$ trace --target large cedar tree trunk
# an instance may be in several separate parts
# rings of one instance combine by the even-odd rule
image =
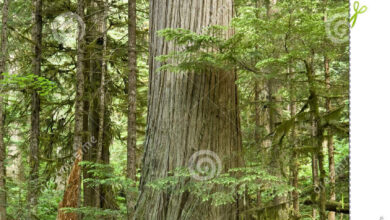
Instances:
[[[135,219],[165,220],[172,219],[189,219],[222,220],[237,219],[239,212],[237,203],[220,207],[212,206],[208,203],[202,203],[200,199],[189,192],[180,194],[176,192],[183,187],[185,181],[195,181],[190,179],[180,182],[170,192],[166,191],[162,192],[150,189],[146,184],[159,178],[167,177],[168,173],[176,168],[187,166],[191,155],[203,149],[207,149],[213,151],[221,158],[224,172],[233,167],[239,167],[242,163],[240,159],[241,143],[237,88],[235,84],[236,78],[235,72],[211,70],[207,71],[174,73],[167,71],[157,71],[163,65],[155,58],[181,49],[173,43],[164,41],[156,32],[168,28],[182,28],[201,33],[203,27],[213,24],[228,25],[233,17],[233,0],[189,0],[185,1],[169,0],[165,1],[150,0],[150,83],[147,125],[147,132],[143,162],[142,178],[140,184],[140,194],[136,207]],[[232,29],[225,33],[227,38],[232,35]]]

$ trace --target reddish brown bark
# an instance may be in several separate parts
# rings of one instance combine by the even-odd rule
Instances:
[[[77,153],[77,156],[75,160],[71,171],[67,181],[67,186],[62,200],[59,205],[57,220],[75,220],[79,219],[77,213],[67,213],[60,209],[65,208],[77,208],[79,204],[79,197],[81,185],[80,183],[81,179],[81,169],[79,165],[79,164],[82,160],[82,148],[80,147]]]

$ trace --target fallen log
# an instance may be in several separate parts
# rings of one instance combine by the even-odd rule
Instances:
[[[339,202],[333,201],[327,201],[326,204],[326,209],[327,211],[331,211],[340,213],[349,214],[349,204],[344,204]],[[306,205],[315,205],[319,203],[317,202],[313,202],[312,200],[308,199],[304,201],[305,206]]]

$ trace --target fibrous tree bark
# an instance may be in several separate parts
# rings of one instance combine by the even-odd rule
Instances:
[[[312,200],[315,201],[317,197],[317,194],[316,194],[320,189],[318,170],[318,158],[316,153],[314,151],[311,156],[312,170],[312,181],[313,185],[315,188],[315,192],[312,193]],[[311,135],[313,139],[316,137],[316,124],[312,116]],[[312,218],[315,219],[317,218],[318,210],[316,206],[313,206],[312,209]],[[314,142],[315,140],[313,141],[313,145],[317,145]]]
[[[5,165],[6,155],[6,147],[4,143],[4,123],[3,94],[2,87],[0,87],[0,146],[0,220],[7,220],[6,211],[7,204],[6,185],[6,169]],[[2,81],[3,77],[2,73],[6,72],[7,50],[7,42],[8,32],[7,34],[8,29],[7,25],[8,21],[8,6],[9,2],[8,0],[4,0],[3,4],[2,13],[2,19],[1,42],[0,66],[0,81]]]
[[[63,200],[60,202],[58,211],[57,220],[78,220],[79,218],[78,214],[73,212],[65,212],[61,209],[64,208],[77,208],[79,203],[80,190],[81,174],[81,168],[79,164],[82,160],[82,148],[79,148],[76,154],[76,157],[69,176],[67,180],[67,185],[66,189],[64,193]]]
[[[137,69],[136,39],[136,0],[129,0],[128,3],[128,66],[129,70],[128,81],[128,121],[127,154],[127,178],[128,178],[134,181],[136,180],[136,91]],[[128,192],[127,193],[126,201],[127,200],[128,219],[132,219],[132,216],[134,212],[134,204],[135,197],[134,193]]]
[[[28,205],[28,219],[36,219],[36,208],[38,202],[39,170],[39,147],[40,125],[40,98],[37,90],[33,88],[32,92],[31,105],[31,123],[30,146],[30,158],[29,162],[30,166],[30,173],[29,178],[27,199]],[[41,63],[42,41],[42,0],[34,0],[33,2],[34,14],[33,18],[34,22],[34,26],[32,35],[33,43],[32,71],[35,76],[38,77],[41,75]]]
[[[200,198],[190,192],[178,193],[186,182],[195,181],[191,178],[186,178],[169,191],[160,191],[149,188],[147,184],[157,179],[167,177],[169,172],[181,167],[187,166],[190,158],[194,153],[204,149],[210,150],[220,157],[225,172],[230,168],[239,166],[243,163],[240,159],[241,143],[237,88],[235,84],[236,78],[236,72],[211,69],[207,70],[182,72],[158,71],[163,64],[156,59],[157,56],[164,55],[175,51],[179,51],[183,48],[171,42],[167,42],[157,35],[157,31],[168,28],[181,28],[200,33],[209,25],[228,25],[233,18],[233,0],[208,0],[204,1],[196,0],[181,1],[173,0],[162,1],[158,0],[150,0],[150,67],[149,96],[147,126],[147,131],[140,187],[140,195],[136,206],[135,219],[151,219],[155,220],[170,219],[228,219],[237,219],[239,214],[238,203],[218,207],[212,206],[207,202],[202,203]],[[232,35],[232,30],[228,29],[224,34],[226,38]]]

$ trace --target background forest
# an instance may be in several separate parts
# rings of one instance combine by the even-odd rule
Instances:
[[[0,71],[1,75],[0,116],[0,219],[87,219],[211,219],[265,219],[269,220],[300,219],[349,220],[349,2],[344,0],[201,0],[60,0],[2,0]]]

